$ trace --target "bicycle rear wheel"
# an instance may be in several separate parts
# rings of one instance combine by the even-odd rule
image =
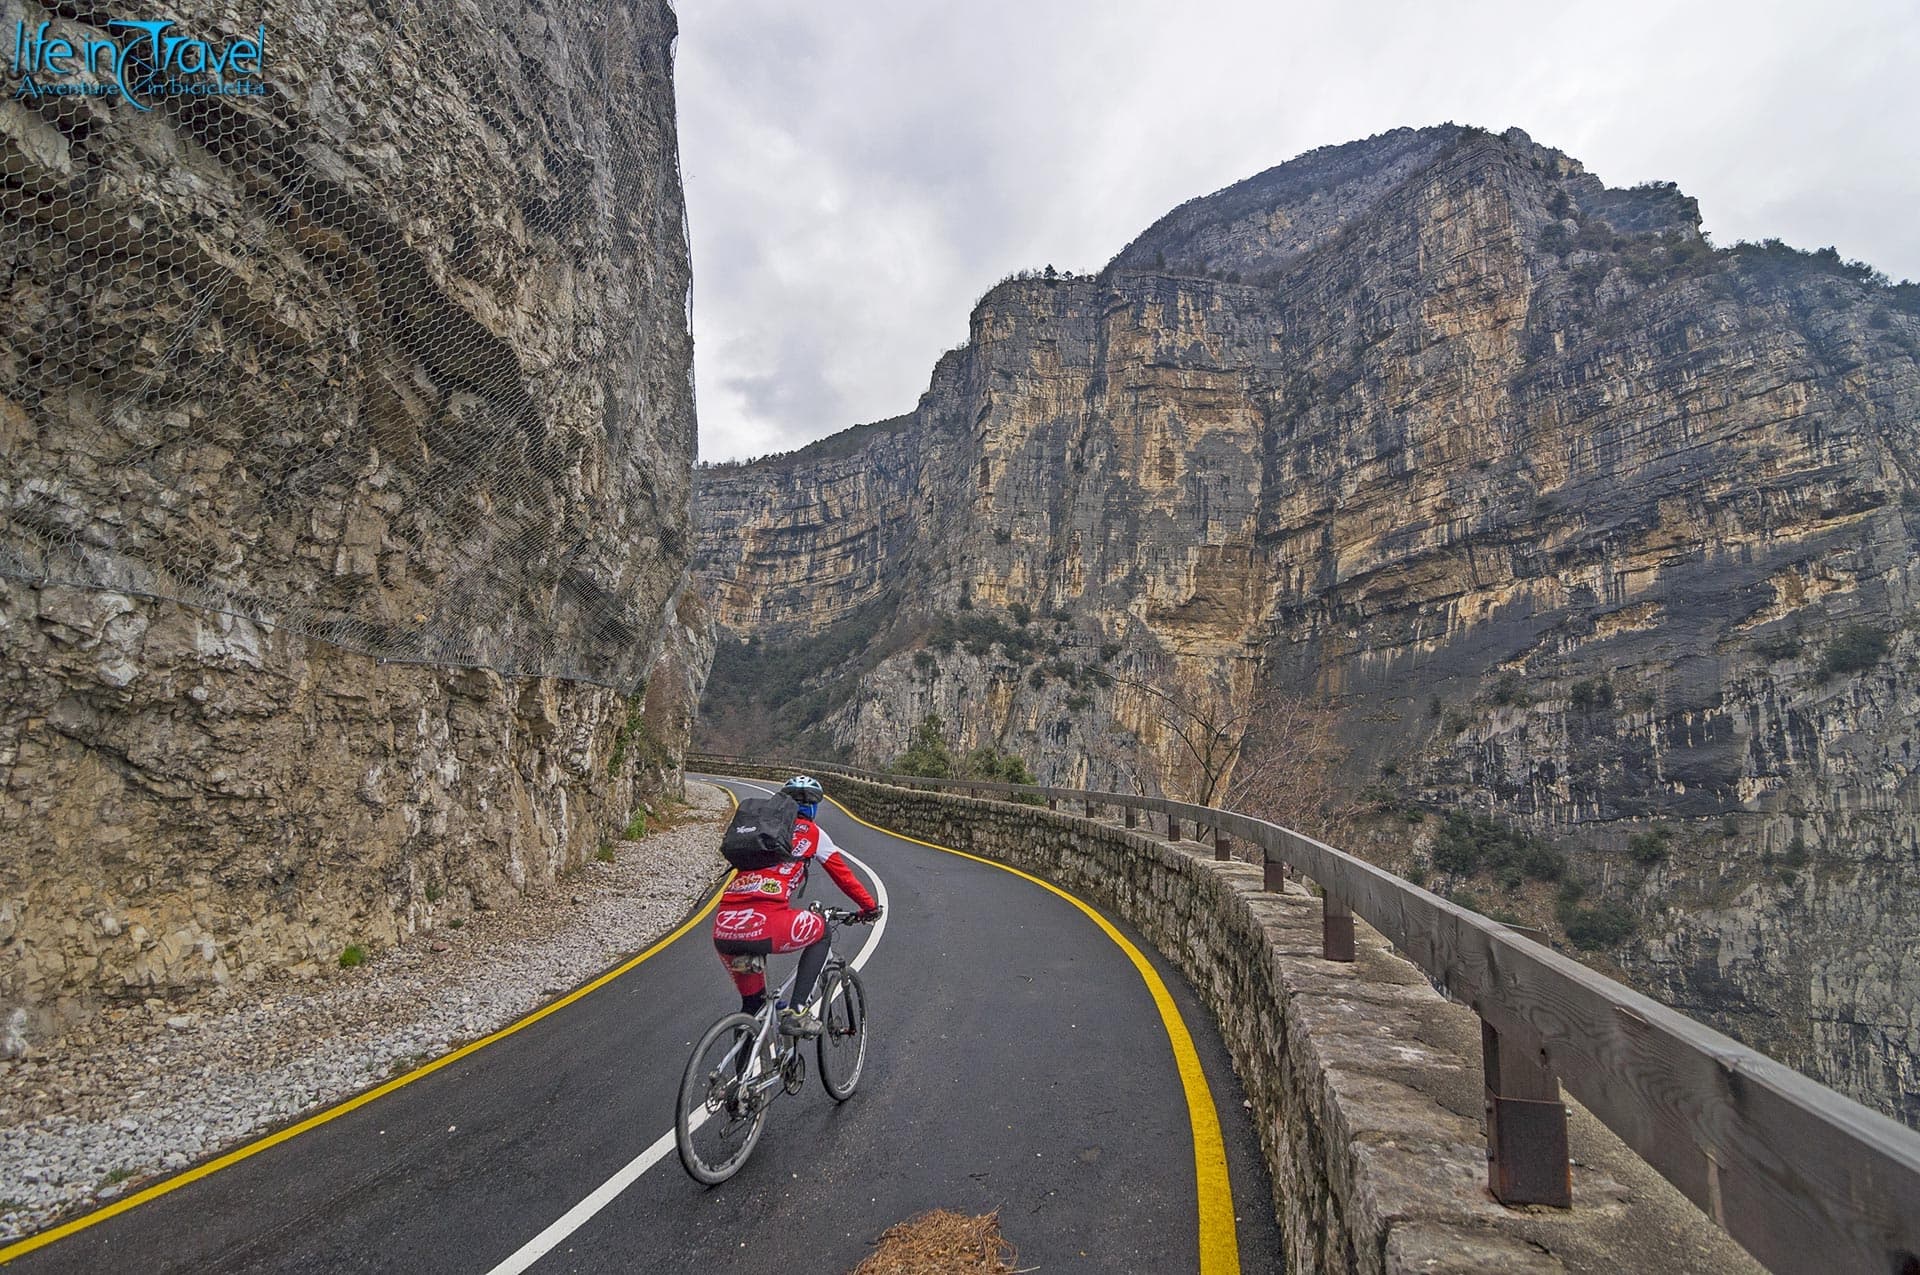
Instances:
[[[689,1059],[679,1091],[675,1122],[675,1143],[685,1170],[698,1181],[713,1186],[736,1173],[753,1149],[766,1121],[766,1104],[772,1096],[752,1093],[741,1081],[751,1061],[759,1024],[755,1017],[737,1012],[718,1021],[701,1037]]]
[[[821,1015],[823,1030],[817,1042],[817,1055],[821,1080],[829,1095],[837,1101],[844,1102],[852,1095],[862,1073],[867,1045],[867,1006],[862,985],[857,973],[845,966],[828,970],[822,981]]]

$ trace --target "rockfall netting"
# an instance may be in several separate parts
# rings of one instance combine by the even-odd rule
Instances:
[[[292,630],[388,660],[490,668],[632,687],[689,549],[686,493],[693,438],[685,242],[671,96],[672,15],[664,0],[579,4],[528,0],[306,0],[255,7],[207,0],[76,5],[0,0],[0,273],[0,574],[33,585],[59,583],[173,601]]]

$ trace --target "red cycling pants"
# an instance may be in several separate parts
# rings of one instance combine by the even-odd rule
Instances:
[[[795,1000],[804,1002],[811,995],[813,979],[807,978],[809,963],[816,978],[825,957],[826,922],[814,912],[794,909],[782,902],[731,907],[723,905],[714,916],[713,937],[716,949],[743,999],[763,996],[765,989],[764,962],[761,969],[749,968],[741,957],[798,951],[822,944],[817,962],[803,958]]]

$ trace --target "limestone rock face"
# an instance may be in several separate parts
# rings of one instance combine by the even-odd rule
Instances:
[[[1355,790],[1372,782],[1432,812],[1471,807],[1559,841],[1592,891],[1633,907],[1640,929],[1607,954],[1631,979],[1857,1097],[1920,1120],[1920,975],[1906,956],[1920,930],[1916,545],[1920,543],[1920,317],[1913,293],[1826,254],[1705,244],[1693,202],[1669,185],[1615,191],[1525,135],[1448,127],[1403,131],[1315,153],[1170,213],[1095,277],[1012,280],[988,293],[912,415],[753,465],[705,467],[697,478],[702,570],[716,578],[724,637],[708,703],[785,694],[797,743],[885,761],[931,711],[961,744],[1012,747],[1047,780],[1192,792],[1193,767],[1142,682],[1228,705],[1271,687],[1340,706]],[[1629,837],[1661,828],[1662,855],[1630,855]],[[706,728],[715,745],[748,743],[721,716]]]
[[[675,19],[665,0],[583,6],[486,0],[452,8],[322,0],[269,27],[264,96],[167,99],[146,113],[104,98],[0,103],[0,256],[10,272],[0,333],[0,905],[0,1005],[79,1012],[99,996],[158,996],[336,960],[345,944],[377,945],[490,905],[579,861],[628,815],[634,788],[674,772],[712,640],[701,601],[686,592],[693,425],[687,253],[670,68]],[[196,37],[252,30],[222,5],[166,7]]]

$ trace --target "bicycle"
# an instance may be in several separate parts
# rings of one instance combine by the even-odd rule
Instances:
[[[746,1161],[763,1130],[769,1106],[779,1093],[797,1094],[805,1083],[806,1065],[799,1038],[780,1035],[777,1024],[778,1006],[792,996],[797,967],[755,1015],[735,1011],[712,1024],[694,1047],[679,1087],[674,1136],[683,1167],[696,1181],[713,1186],[733,1176]],[[850,1099],[861,1076],[866,1054],[866,1001],[859,975],[830,947],[837,929],[854,922],[857,913],[814,903],[810,908],[826,920],[829,955],[820,977],[816,1002],[823,1027],[815,1045],[822,1086],[837,1103]],[[754,958],[764,970],[765,955]]]

